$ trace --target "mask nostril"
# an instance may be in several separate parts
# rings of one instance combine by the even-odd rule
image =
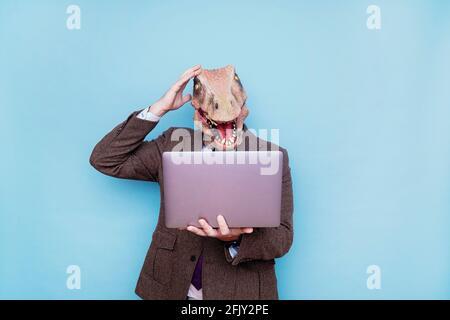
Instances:
[[[217,110],[219,107],[217,101],[215,104],[215,109]]]

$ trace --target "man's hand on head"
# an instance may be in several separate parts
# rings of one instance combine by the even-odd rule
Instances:
[[[234,241],[239,239],[242,234],[249,234],[253,232],[253,228],[249,227],[239,228],[229,228],[223,215],[217,216],[217,220],[219,227],[218,229],[215,229],[211,226],[208,223],[205,219],[199,219],[200,228],[193,226],[188,226],[187,230],[199,236],[216,238],[222,241]]]
[[[150,107],[150,111],[155,115],[160,117],[169,111],[178,109],[186,103],[190,101],[192,98],[191,94],[183,95],[183,92],[189,80],[199,75],[202,71],[201,65],[197,65],[186,70],[180,77],[162,97]]]

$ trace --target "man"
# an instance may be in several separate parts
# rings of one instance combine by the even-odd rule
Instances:
[[[220,148],[224,150],[239,149],[275,150],[278,146],[259,139],[246,129],[242,122],[248,113],[245,105],[246,97],[241,82],[231,66],[216,70],[204,70],[198,65],[185,71],[174,85],[156,102],[149,107],[133,113],[103,138],[95,147],[89,161],[99,172],[119,178],[158,182],[161,187],[161,205],[158,223],[137,284],[136,293],[144,299],[278,299],[274,259],[282,256],[290,249],[293,238],[292,212],[293,208],[291,175],[286,150],[280,149],[284,154],[282,190],[281,225],[276,228],[228,228],[225,218],[218,213],[217,220],[219,228],[214,230],[205,220],[199,220],[200,228],[188,226],[186,230],[169,229],[164,226],[164,212],[162,153],[173,149],[179,143],[180,133],[174,134],[178,128],[170,128],[153,141],[143,141],[165,113],[178,109],[191,100],[195,110],[195,118],[202,131],[202,148],[205,152]],[[183,129],[187,143],[185,150],[195,151],[194,139],[196,135],[193,129]],[[195,78],[194,97],[183,92],[189,80]]]

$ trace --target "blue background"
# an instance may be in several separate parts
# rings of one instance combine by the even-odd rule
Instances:
[[[247,91],[251,113],[246,124],[253,128],[280,128],[280,143],[289,150],[295,191],[295,242],[289,254],[276,263],[281,299],[351,298],[364,299],[424,298],[450,299],[450,172],[450,2],[442,1],[200,1],[0,1],[0,135],[2,144],[0,162],[0,298],[104,298],[135,299],[134,288],[156,222],[159,205],[159,187],[155,184],[114,179],[97,173],[87,162],[94,143],[132,112],[153,103],[187,67],[200,63],[207,69],[234,63]],[[166,116],[148,138],[152,138],[170,126],[192,126],[192,109],[189,105]],[[382,273],[382,290],[366,289],[366,267],[378,264]],[[66,29],[66,7],[72,3],[81,7],[81,30]],[[366,28],[367,8],[371,3],[381,7],[382,29],[376,31]],[[81,290],[66,289],[67,265],[81,266]]]

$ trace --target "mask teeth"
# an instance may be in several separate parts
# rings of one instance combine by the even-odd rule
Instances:
[[[237,121],[235,119],[232,123],[232,133],[230,137],[228,138],[222,138],[218,130],[217,129],[217,123],[205,115],[204,114],[204,118],[206,119],[207,124],[213,135],[212,137],[214,142],[217,144],[221,145],[223,147],[230,147],[238,143]]]
[[[233,131],[232,135],[228,138],[221,138],[220,134],[216,131],[218,130],[213,131],[214,137],[214,141],[218,144],[224,146],[230,146],[235,145],[238,139],[236,129],[233,129]]]

